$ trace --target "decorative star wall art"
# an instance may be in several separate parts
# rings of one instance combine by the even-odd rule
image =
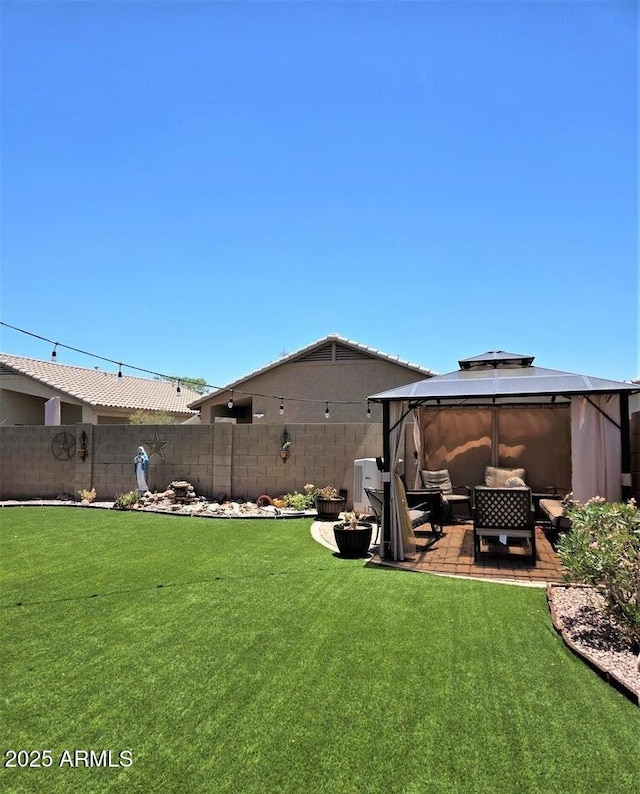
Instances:
[[[142,441],[148,453],[149,459],[155,455],[165,460],[164,448],[168,445],[169,442],[165,440],[160,440],[157,429],[154,433],[154,437],[153,440]]]

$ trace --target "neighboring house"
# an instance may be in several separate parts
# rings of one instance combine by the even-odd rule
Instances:
[[[630,414],[640,412],[640,394],[636,394],[629,397]],[[640,385],[640,378],[631,379],[631,383]]]
[[[380,421],[381,415],[380,405],[367,404],[367,396],[376,392],[405,385],[434,375],[432,371],[348,339],[332,334],[264,366],[222,388],[196,399],[188,407],[200,410],[202,423],[234,420],[238,423],[316,423],[331,422],[342,423]],[[325,417],[328,406],[329,418]],[[232,407],[227,406],[231,399]],[[371,415],[367,416],[368,407]]]
[[[130,415],[139,410],[167,412],[177,424],[197,417],[197,413],[187,407],[199,396],[197,392],[181,386],[179,394],[175,383],[138,377],[95,369],[90,369],[0,353],[0,425],[31,425],[87,423],[96,424],[126,424]]]

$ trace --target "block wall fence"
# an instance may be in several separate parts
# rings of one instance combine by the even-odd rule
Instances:
[[[187,480],[195,486],[197,494],[212,499],[222,496],[253,499],[265,493],[274,496],[302,489],[306,483],[331,484],[347,490],[350,503],[353,496],[353,460],[361,458],[372,458],[382,454],[382,428],[380,423],[314,424],[286,425],[291,439],[290,456],[285,464],[279,457],[280,437],[285,426],[217,423],[208,425],[167,425],[151,426],[82,424],[52,427],[40,426],[0,427],[0,499],[54,498],[61,494],[77,495],[77,490],[95,487],[98,501],[110,501],[117,494],[135,489],[133,458],[140,443],[149,453],[155,449],[163,455],[151,455],[149,483],[151,490],[163,491],[173,480]],[[631,414],[631,468],[633,493],[640,506],[640,411]],[[67,433],[75,439],[77,452],[67,460],[57,459],[51,450],[60,433]],[[414,475],[412,466],[414,449],[411,425],[406,428],[404,456],[406,463],[405,476],[410,484]],[[77,453],[83,431],[86,435],[86,460]]]
[[[353,461],[358,458],[377,457],[382,451],[382,432],[380,423],[322,424],[286,425],[291,440],[290,455],[285,464],[279,456],[283,426],[272,425],[215,423],[207,425],[91,425],[0,427],[0,499],[54,498],[61,494],[77,495],[78,490],[96,488],[98,501],[111,501],[116,495],[136,488],[133,459],[139,445],[143,445],[150,456],[149,488],[162,492],[173,480],[186,480],[193,484],[197,494],[213,500],[223,494],[229,497],[254,499],[263,494],[277,496],[295,490],[302,491],[306,482],[319,486],[330,484],[347,490],[350,502],[353,494]],[[60,460],[52,453],[57,447],[55,440],[63,432],[75,438],[75,453],[67,460]],[[83,431],[86,435],[86,459],[78,453]]]

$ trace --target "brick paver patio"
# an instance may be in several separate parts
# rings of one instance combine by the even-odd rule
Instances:
[[[478,562],[474,564],[473,553],[473,523],[445,524],[443,536],[427,548],[431,535],[418,532],[418,547],[413,557],[402,562],[381,560],[376,549],[369,563],[396,567],[401,569],[514,582],[543,585],[549,582],[556,583],[562,581],[562,569],[559,559],[541,527],[536,527],[536,541],[537,551],[535,568],[531,563],[529,549],[522,549],[512,546],[507,549],[499,543],[483,546]]]

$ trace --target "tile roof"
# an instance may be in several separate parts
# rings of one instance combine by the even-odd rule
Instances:
[[[438,374],[433,371],[410,362],[401,359],[397,356],[387,354],[374,348],[343,337],[337,334],[330,334],[308,345],[254,370],[221,388],[215,390],[203,396],[199,396],[195,402],[191,403],[191,408],[196,408],[213,396],[232,389],[261,374],[291,361],[302,358],[311,352],[331,342],[336,342],[375,358],[387,360],[411,370],[419,375],[432,376]]]
[[[163,410],[171,413],[189,415],[193,413],[187,406],[201,396],[196,392],[181,385],[181,393],[176,392],[176,384],[172,382],[138,377],[123,373],[123,377],[118,377],[117,373],[62,364],[7,354],[0,353],[0,374],[15,373],[23,375],[91,406],[96,406],[129,409]]]

